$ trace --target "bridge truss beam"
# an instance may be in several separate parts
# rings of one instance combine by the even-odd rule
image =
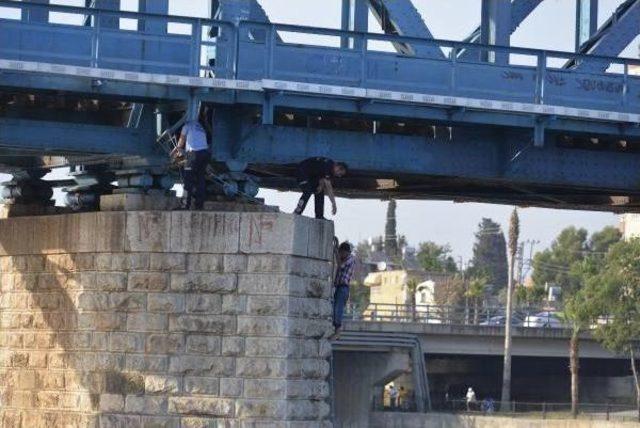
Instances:
[[[619,6],[612,16],[602,25],[594,35],[580,46],[578,53],[583,54],[608,56],[613,57],[618,56],[640,33],[640,0],[626,0],[623,4]],[[579,72],[598,73],[604,73],[609,67],[612,62],[596,59],[590,59],[577,61],[573,60],[569,61],[565,64],[565,68],[572,68]]]
[[[504,39],[506,35],[511,36],[527,17],[540,5],[543,0],[512,0],[509,10],[510,18],[508,24],[503,16],[500,17],[501,21],[500,26],[501,42],[508,44],[508,39]],[[489,27],[484,21],[463,41],[471,43],[480,43],[482,38],[483,27]],[[458,52],[458,57],[463,60],[467,60],[471,59],[478,54],[478,51],[471,49],[468,49]],[[489,17],[484,10],[487,6],[484,0],[482,5],[484,16]],[[503,26],[508,25],[508,34]]]
[[[369,4],[369,0],[342,0],[341,29],[345,31],[368,32]],[[358,49],[362,48],[362,40],[354,40],[353,45],[351,45],[351,38],[347,37],[341,37],[341,49],[354,48]]]
[[[511,9],[512,4],[511,0],[482,0],[481,24],[480,39],[482,44],[487,45],[510,46],[512,14]],[[501,64],[509,64],[509,56],[507,52],[483,52],[483,61]]]
[[[386,34],[392,34],[425,39],[433,39],[433,36],[420,13],[415,7],[411,0],[369,0],[372,12]],[[411,54],[426,58],[445,58],[442,51],[437,45],[408,45],[396,43],[394,45],[397,50],[404,54]]]
[[[576,22],[575,51],[578,52],[581,46],[596,33],[598,25],[598,0],[576,0]]]

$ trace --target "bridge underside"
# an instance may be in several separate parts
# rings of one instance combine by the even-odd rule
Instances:
[[[373,104],[360,113],[327,111],[285,107],[277,107],[273,125],[261,124],[262,110],[257,94],[245,95],[243,104],[230,104],[228,94],[214,93],[201,98],[216,109],[214,120],[214,153],[220,171],[226,169],[225,162],[236,161],[247,165],[247,172],[258,178],[261,187],[285,191],[296,190],[295,163],[309,156],[325,156],[347,162],[350,167],[349,176],[336,182],[338,195],[350,198],[451,200],[457,202],[485,202],[556,208],[625,212],[640,211],[640,161],[635,136],[621,138],[604,134],[547,129],[545,147],[533,147],[530,117],[504,118],[519,126],[476,125],[438,116],[436,109],[411,107],[414,117],[424,113],[424,118],[404,119],[375,112],[380,105]],[[153,110],[162,110],[176,120],[183,114],[187,100],[179,95],[168,101],[101,93],[65,91],[29,93],[5,85],[0,111],[0,171],[15,174],[28,170],[83,164],[120,164],[125,160],[131,165],[166,166],[167,161],[156,145]],[[147,127],[127,128],[126,121],[133,101],[141,102],[149,115]],[[291,96],[293,103],[312,102],[313,97]],[[588,128],[594,124],[564,121],[571,126]],[[9,72],[0,76],[0,84],[12,79]],[[344,108],[355,101],[337,100]],[[473,120],[476,113],[470,112],[465,119]],[[55,87],[60,79],[50,79]]]

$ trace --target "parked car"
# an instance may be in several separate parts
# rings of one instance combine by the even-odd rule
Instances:
[[[530,315],[525,318],[523,325],[524,327],[539,328],[563,328],[563,324],[557,313],[548,311],[544,311],[538,313],[534,315]]]
[[[480,323],[480,325],[487,326],[502,326],[506,325],[506,315],[497,315],[499,316],[494,316]],[[514,314],[511,320],[511,326],[520,326],[523,324],[523,320],[521,318]]]

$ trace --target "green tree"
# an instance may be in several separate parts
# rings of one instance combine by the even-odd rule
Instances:
[[[541,304],[545,300],[546,294],[546,289],[542,286],[535,285],[531,287],[517,286],[515,292],[515,301],[518,305],[523,306],[535,306]]]
[[[619,355],[628,355],[636,391],[636,403],[638,411],[638,417],[640,421],[640,385],[636,360],[637,347],[640,336],[640,312],[639,308],[640,296],[640,239],[633,239],[626,242],[620,242],[613,245],[607,255],[602,271],[597,275],[592,276],[587,283],[586,292],[588,301],[594,312],[600,316],[594,334],[604,347]]]
[[[415,321],[417,313],[416,312],[416,307],[417,303],[416,300],[416,296],[417,288],[419,283],[417,279],[413,278],[409,278],[405,285],[407,289],[407,293],[408,303],[411,309],[411,316],[413,321]]]
[[[366,286],[362,283],[358,281],[352,281],[350,285],[349,296],[349,300],[353,308],[355,314],[361,314],[368,306],[370,302],[370,287]]]
[[[457,306],[463,303],[465,291],[465,282],[460,274],[456,274],[438,284],[434,294],[434,301],[436,305],[443,306]]]
[[[468,274],[472,276],[486,276],[488,282],[494,286],[496,290],[507,286],[507,269],[506,242],[502,231],[499,224],[488,218],[483,218],[475,235],[476,240],[473,247],[473,256]]]
[[[584,229],[578,229],[572,226],[564,229],[552,243],[550,248],[536,254],[533,260],[533,267],[534,271],[532,277],[534,284],[541,286],[547,284],[560,286],[564,293],[569,293],[573,290],[579,288],[581,277],[571,272],[571,267],[575,264],[582,261],[589,250],[587,238],[589,233]]]
[[[604,256],[611,246],[620,240],[621,234],[613,227],[607,227],[593,234],[589,239],[586,230],[570,227],[563,230],[554,241],[549,249],[537,254],[533,262],[534,270],[533,279],[537,287],[542,287],[544,283],[548,283],[561,286],[563,290],[562,298],[564,306],[563,318],[571,330],[571,336],[569,344],[572,413],[577,416],[579,400],[579,341],[581,332],[588,330],[595,317],[592,297],[584,286],[591,278],[598,275],[606,266]]]
[[[486,277],[482,276],[474,277],[469,280],[469,284],[468,288],[465,293],[465,297],[471,300],[473,304],[474,313],[473,318],[473,323],[478,325],[479,319],[480,307],[480,303],[485,295],[485,293],[487,282]]]
[[[399,257],[398,238],[397,232],[396,209],[397,207],[395,199],[390,199],[387,209],[385,229],[385,234],[384,247],[386,255],[393,260],[397,259]]]
[[[438,272],[453,273],[457,272],[457,267],[455,261],[451,255],[451,248],[447,245],[439,245],[433,242],[429,241],[420,244],[417,256],[418,261],[424,270],[431,272]]]
[[[619,229],[613,226],[608,226],[593,234],[589,240],[589,251],[595,255],[593,256],[606,254],[612,245],[617,243],[622,239],[622,235]],[[598,257],[598,260],[604,260],[604,257]]]
[[[571,334],[569,348],[569,352],[571,383],[571,410],[574,417],[578,415],[579,391],[579,339],[582,331],[588,330],[594,318],[594,309],[591,303],[586,290],[582,288],[575,291],[571,294],[563,297],[564,306],[563,318],[569,326],[571,330]]]
[[[356,249],[355,251],[359,260],[363,262],[367,262],[370,258],[371,252],[371,244],[366,240],[362,240],[357,244]]]

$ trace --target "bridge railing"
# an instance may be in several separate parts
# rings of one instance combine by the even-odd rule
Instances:
[[[434,411],[481,415],[496,415],[534,419],[567,419],[574,418],[578,419],[616,421],[622,422],[640,420],[637,408],[632,404],[602,403],[579,403],[577,415],[571,414],[571,403],[510,401],[503,403],[483,396],[479,400],[469,403],[464,399],[455,399],[444,402],[434,408]],[[388,407],[378,409],[385,411],[395,410]]]
[[[406,91],[404,97],[425,93],[446,96],[470,97],[516,103],[585,106],[631,112],[640,105],[640,82],[630,76],[630,66],[640,65],[638,60],[625,58],[592,56],[569,52],[486,45],[435,39],[423,39],[393,35],[351,32],[329,29],[245,21],[240,24],[238,67],[240,78],[253,79],[263,78],[287,81],[379,89],[381,97],[395,100],[391,91]],[[567,62],[580,63],[585,61],[595,61],[611,64],[607,74],[578,73],[561,67]],[[419,46],[436,46],[450,55],[434,58],[420,53]],[[401,45],[415,48],[403,53],[392,51],[392,47]],[[461,60],[456,53],[467,50],[474,53]]]
[[[0,0],[0,58],[127,71],[134,71],[202,77],[213,76],[233,77],[235,64],[236,26],[230,22],[199,18],[164,15],[149,13]]]
[[[380,34],[352,32],[322,28],[244,21],[238,24],[210,19],[0,0],[4,18],[0,18],[0,58],[121,70],[205,77],[210,76],[251,80],[267,79],[342,86],[349,88],[344,95],[359,94],[362,89],[376,91],[372,97],[390,101],[435,103],[428,97],[441,96],[445,105],[551,115],[568,113],[548,106],[571,107],[575,109],[600,109],[589,112],[574,111],[570,115],[592,119],[613,120],[608,112],[635,113],[640,107],[640,79],[630,77],[630,66],[640,64],[638,60],[513,47],[479,45],[471,43]],[[607,74],[580,73],[560,67],[569,61],[575,63],[586,61],[600,61],[611,65]],[[434,58],[422,53],[430,51],[419,46],[438,47],[449,55]],[[462,51],[472,52],[461,59],[457,53]],[[20,11],[12,17],[6,10]]]
[[[380,322],[393,322],[423,324],[497,327],[504,326],[506,321],[505,308],[501,306],[493,306],[481,307],[458,305],[430,305],[382,304],[373,303],[362,309],[358,309],[353,306],[348,306],[345,313],[345,318],[357,321]],[[512,318],[512,325],[531,328],[568,328],[563,318],[563,314],[555,308],[545,307],[530,307],[519,307],[514,310]],[[604,315],[594,325],[608,322],[608,318]]]

